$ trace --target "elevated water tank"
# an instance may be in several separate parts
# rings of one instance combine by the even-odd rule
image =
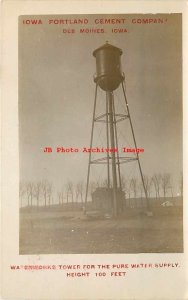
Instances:
[[[97,49],[93,52],[94,57],[96,57],[96,74],[94,78],[94,81],[99,84],[100,87],[105,91],[113,91],[118,88],[119,84],[123,81],[124,77],[121,71],[121,61],[120,59],[122,54],[122,50],[121,49],[111,45],[107,42],[105,42],[107,43]]]

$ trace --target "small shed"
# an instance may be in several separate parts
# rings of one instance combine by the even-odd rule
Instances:
[[[113,212],[113,190],[112,188],[98,187],[92,194],[92,203],[95,210],[99,210],[103,213],[112,214]],[[117,193],[118,211],[119,212],[121,212],[123,208],[123,204],[125,197],[125,193],[120,189],[118,189]]]

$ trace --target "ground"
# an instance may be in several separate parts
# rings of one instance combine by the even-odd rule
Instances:
[[[20,210],[20,254],[43,254],[94,253],[174,253],[183,252],[183,233],[182,210],[176,207],[166,207],[164,208],[156,208],[152,217],[148,217],[140,209],[130,209],[123,213],[118,219],[100,218],[84,218],[82,211],[54,211]]]

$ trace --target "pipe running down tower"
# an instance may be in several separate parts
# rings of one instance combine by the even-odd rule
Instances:
[[[96,83],[95,95],[90,143],[90,148],[92,148],[93,142],[94,126],[96,122],[102,121],[106,123],[106,133],[107,147],[111,147],[113,149],[118,148],[117,125],[116,127],[117,122],[128,119],[130,123],[131,131],[135,148],[137,148],[135,136],[125,91],[124,74],[121,69],[121,60],[122,50],[106,42],[105,44],[98,48],[93,53],[93,55],[96,59],[96,74],[93,81]],[[89,155],[89,159],[87,177],[85,201],[85,209],[87,212],[87,203],[89,184],[91,164],[103,163],[107,165],[107,174],[108,190],[112,190],[113,204],[113,216],[116,217],[119,213],[121,209],[119,204],[118,193],[122,190],[121,183],[121,175],[120,164],[127,162],[137,160],[147,204],[147,209],[149,212],[149,203],[143,175],[139,158],[139,154],[136,152],[136,158],[124,157],[120,157],[118,153],[113,152],[107,153],[105,158],[92,160],[90,151]],[[114,102],[114,91],[121,85],[126,108],[127,114],[116,114]],[[106,112],[100,116],[96,117],[97,91],[99,86],[106,94]],[[110,168],[111,166],[112,182],[110,184]],[[109,189],[111,185],[113,189]]]

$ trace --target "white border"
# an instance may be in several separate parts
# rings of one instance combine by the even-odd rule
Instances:
[[[18,157],[18,90],[17,86],[18,78],[18,27],[17,23],[19,15],[46,14],[73,14],[144,13],[183,13],[183,80],[184,88],[183,92],[184,122],[184,186],[188,186],[186,172],[188,163],[186,154],[187,150],[187,130],[186,119],[188,106],[185,100],[187,95],[187,60],[186,53],[188,53],[187,36],[188,21],[187,16],[187,1],[110,1],[106,0],[84,1],[34,1],[5,1],[2,5],[3,16],[2,39],[3,44],[2,53],[3,57],[2,64],[2,133],[2,200],[2,269],[3,275],[2,280],[3,296],[10,298],[38,299],[42,298],[49,299],[146,299],[188,299],[188,292],[186,287],[187,277],[187,256],[188,250],[187,246],[188,226],[188,203],[184,200],[184,236],[185,254],[131,254],[87,255],[61,255],[19,256],[18,241],[19,216],[18,185],[18,170],[19,166]],[[33,264],[37,263],[46,264],[79,263],[87,263],[85,264],[115,262],[119,263],[134,262],[179,262],[182,266],[176,271],[157,271],[149,270],[132,272],[125,278],[99,280],[95,279],[89,279],[67,280],[62,273],[54,272],[12,272],[9,268],[9,264]],[[184,193],[184,199],[187,199],[187,188]]]

